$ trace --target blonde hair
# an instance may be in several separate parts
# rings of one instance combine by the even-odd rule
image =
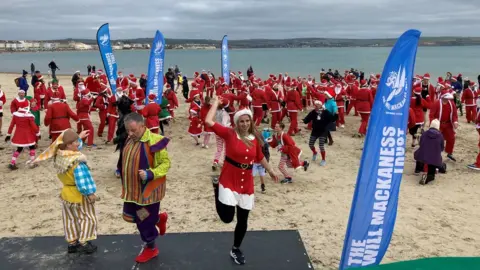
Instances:
[[[247,137],[247,136],[252,135],[254,135],[258,142],[259,143],[263,146],[263,140],[260,135],[256,128],[252,118],[250,115],[246,114],[244,115],[247,115],[250,121],[250,126],[247,132],[247,134],[246,136],[240,133],[240,131],[238,128],[238,123],[240,119],[240,116],[235,124],[235,125],[234,129],[240,138],[248,148],[250,148],[254,145],[253,144]]]

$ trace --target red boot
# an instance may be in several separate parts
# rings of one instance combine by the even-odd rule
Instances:
[[[136,258],[136,262],[139,263],[143,263],[147,262],[152,259],[158,256],[159,252],[158,248],[156,247],[153,248],[145,247],[142,252],[142,253],[137,256]]]
[[[159,231],[159,233],[161,236],[165,235],[166,231],[166,227],[168,218],[168,214],[165,212],[159,214],[159,220],[157,224],[155,225],[158,227]]]

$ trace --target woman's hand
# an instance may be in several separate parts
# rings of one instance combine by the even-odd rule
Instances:
[[[82,139],[82,140],[88,137],[89,133],[89,130],[86,130],[82,131],[79,135],[80,139]]]
[[[92,204],[96,202],[94,201],[97,201],[98,200],[96,195],[95,194],[91,194],[87,196],[88,201]]]
[[[268,172],[272,180],[276,183],[280,182],[279,181],[279,178],[278,177],[273,170],[269,170]]]

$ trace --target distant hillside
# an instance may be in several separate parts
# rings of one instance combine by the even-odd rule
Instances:
[[[288,48],[311,47],[392,47],[397,39],[342,39],[320,38],[297,38],[295,39],[259,39],[237,40],[229,40],[229,46],[232,48]],[[420,41],[420,46],[471,46],[480,45],[480,37],[422,37]],[[200,39],[166,39],[167,48],[170,48],[189,44],[202,45],[211,45],[219,48],[222,40]],[[140,43],[141,44],[150,44],[154,38],[138,38],[136,39],[125,39],[113,40],[114,43],[119,42],[130,44]],[[64,39],[62,40],[50,40],[47,42],[54,42],[67,43],[70,41],[74,41],[92,45],[96,44],[96,40],[90,39]]]

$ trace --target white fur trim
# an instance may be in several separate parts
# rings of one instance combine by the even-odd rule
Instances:
[[[254,194],[249,195],[247,194],[240,194],[227,188],[226,188],[221,184],[219,184],[219,201],[226,205],[235,206],[239,205],[238,206],[243,209],[248,210],[252,210],[254,205]]]
[[[32,142],[34,143],[23,144],[19,144],[11,143],[12,146],[19,147],[25,147],[32,146],[36,144],[36,142]],[[9,134],[8,136],[10,136]]]
[[[239,117],[245,115],[249,115],[251,119],[253,116],[252,111],[248,109],[243,109],[238,111],[237,111],[234,116],[234,123],[236,124],[238,121]]]

